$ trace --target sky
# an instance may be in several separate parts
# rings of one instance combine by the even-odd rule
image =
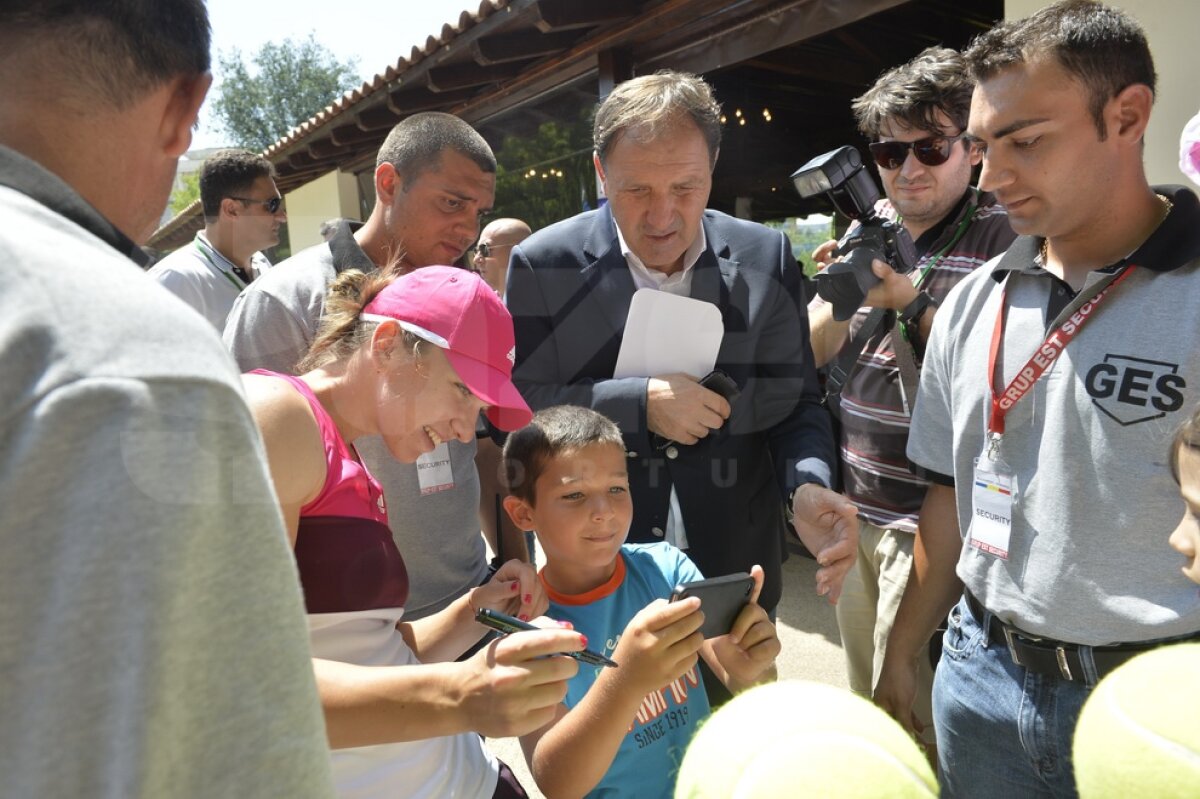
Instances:
[[[317,41],[343,62],[356,57],[360,81],[365,81],[382,72],[402,56],[407,57],[414,46],[422,46],[428,36],[438,34],[444,24],[456,22],[465,7],[477,12],[480,0],[339,0],[335,2],[310,0],[290,0],[285,3],[268,3],[255,0],[208,0],[207,5],[213,33],[214,86],[201,112],[200,127],[193,139],[192,149],[221,146],[226,143],[223,136],[212,124],[212,116],[208,109],[221,79],[216,57],[237,47],[246,62],[263,44],[288,39],[304,39],[312,31]]]

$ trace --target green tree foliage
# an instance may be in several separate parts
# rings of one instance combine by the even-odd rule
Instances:
[[[498,166],[495,215],[522,219],[534,230],[577,214],[585,208],[597,208],[595,173],[591,158],[592,148],[590,109],[581,113],[575,122],[566,123],[551,121],[543,122],[532,136],[508,135],[496,152]]]
[[[811,222],[801,219],[790,219],[785,221],[767,222],[768,226],[781,231],[788,237],[792,247],[793,254],[800,263],[805,274],[811,277],[816,273],[817,268],[811,257],[812,251],[830,239],[837,237],[833,221],[823,222]]]
[[[308,119],[358,82],[356,58],[342,64],[326,49],[319,45],[311,32],[307,39],[299,42],[287,38],[281,43],[267,42],[252,58],[253,67],[248,66],[237,49],[217,56],[221,82],[211,109],[233,145],[260,152],[279,139],[296,125]]]
[[[179,186],[173,190],[169,200],[169,209],[172,216],[176,215],[200,197],[199,179],[200,171],[186,172],[179,175]]]

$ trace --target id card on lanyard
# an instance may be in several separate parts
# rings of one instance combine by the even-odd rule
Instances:
[[[454,488],[453,473],[448,443],[443,441],[436,446],[433,450],[418,457],[416,465],[421,496],[436,493]]]
[[[971,546],[1002,559],[1007,559],[1010,547],[1013,507],[1019,495],[1015,474],[1003,459],[1002,445],[1007,412],[1033,389],[1038,380],[1047,372],[1113,289],[1133,272],[1131,263],[1092,285],[1089,291],[1081,293],[1052,323],[1050,333],[1030,358],[1003,390],[997,389],[997,368],[1006,319],[1006,286],[1002,290],[989,352],[988,374],[991,402],[983,451],[975,462],[972,496],[972,516],[967,539]]]

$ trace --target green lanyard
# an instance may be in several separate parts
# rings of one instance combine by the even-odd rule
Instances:
[[[930,272],[940,261],[950,249],[957,245],[971,223],[979,207],[976,204],[960,222],[951,240],[922,267],[920,273],[914,283],[914,287],[919,289]],[[907,324],[902,323],[899,325],[901,335],[905,341],[911,341]],[[902,223],[902,219],[898,220]]]
[[[193,241],[195,247],[215,269],[223,275],[234,287],[240,293],[249,283],[244,281],[232,272],[221,268],[213,259],[209,253],[203,248],[198,240]],[[240,271],[235,265],[234,270]]]
[[[932,270],[948,251],[958,243],[971,223],[978,209],[977,204],[962,220],[950,241],[923,266],[918,277],[914,282],[914,286],[919,289],[928,274]]]

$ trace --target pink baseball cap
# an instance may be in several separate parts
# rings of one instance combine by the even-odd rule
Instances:
[[[366,305],[361,316],[370,321],[397,320],[403,329],[441,348],[459,377],[475,395],[488,404],[487,418],[502,431],[514,431],[528,424],[533,414],[511,380],[515,356],[515,341],[511,316],[495,292],[476,274],[451,266],[426,266],[397,278]]]

